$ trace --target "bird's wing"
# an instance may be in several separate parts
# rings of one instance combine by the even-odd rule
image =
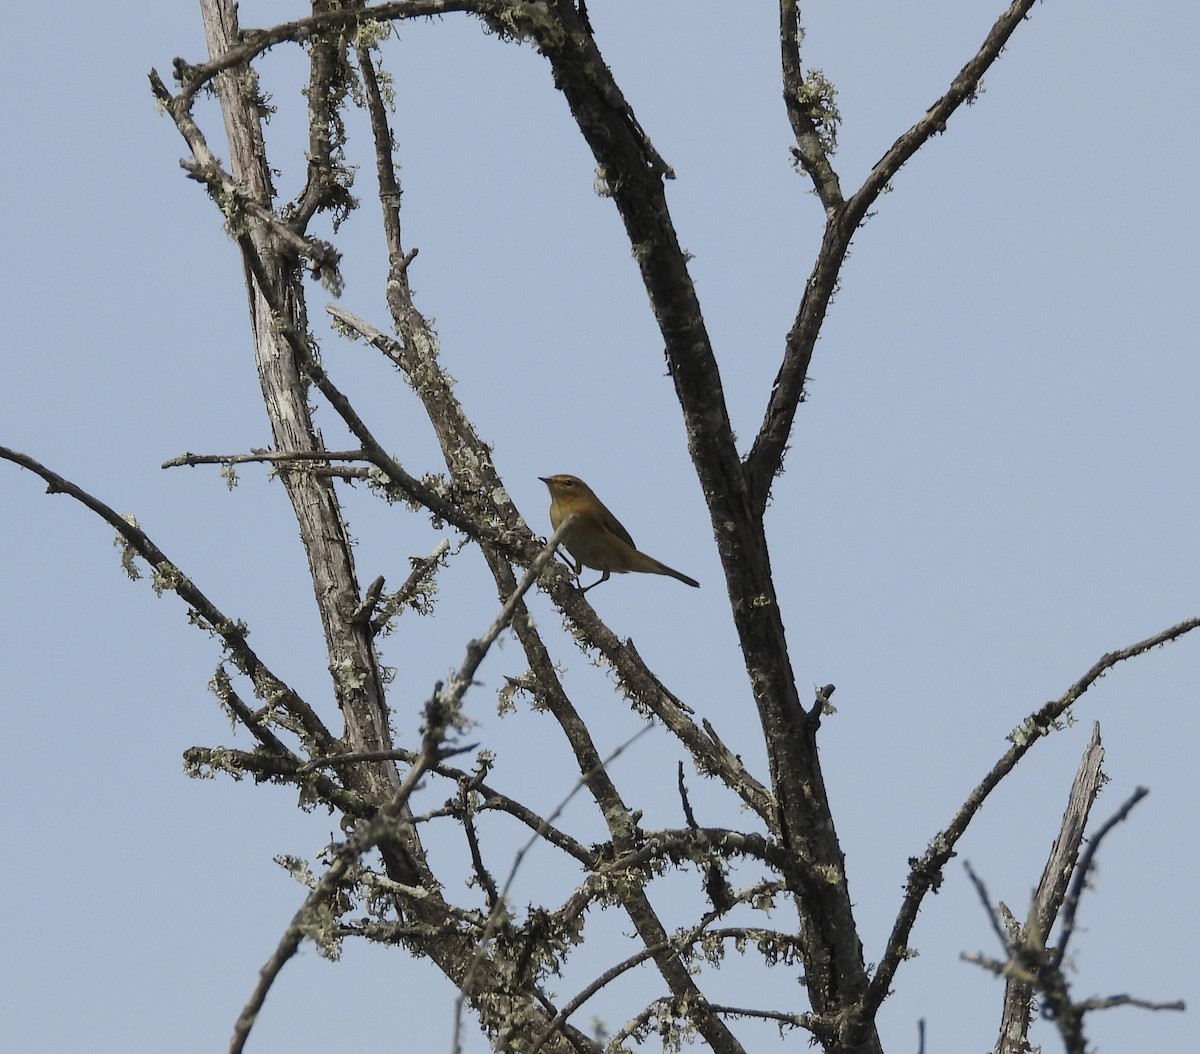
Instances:
[[[616,535],[632,548],[636,550],[636,545],[629,533],[605,505],[597,499],[597,503],[600,507],[602,523],[607,530]]]

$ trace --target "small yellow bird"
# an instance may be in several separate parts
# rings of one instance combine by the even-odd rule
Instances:
[[[577,518],[562,542],[575,561],[574,571],[577,576],[584,566],[601,571],[602,577],[582,592],[608,580],[611,573],[642,572],[671,576],[692,587],[700,587],[697,581],[667,566],[638,550],[630,534],[584,482],[572,475],[559,474],[548,477],[539,477],[548,487],[551,497],[549,513],[552,526],[555,530],[572,514]]]

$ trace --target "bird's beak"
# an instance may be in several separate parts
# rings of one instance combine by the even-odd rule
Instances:
[[[548,486],[550,485],[550,479],[546,477],[537,477]]]

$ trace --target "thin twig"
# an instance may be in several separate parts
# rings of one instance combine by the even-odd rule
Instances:
[[[729,1017],[750,1018],[765,1020],[775,1022],[783,1026],[805,1028],[810,1028],[812,1021],[812,1015],[805,1013],[792,1013],[780,1011],[730,1006],[714,1003],[709,1005],[713,1012]]]
[[[1056,966],[1065,961],[1068,944],[1075,931],[1075,922],[1082,895],[1101,843],[1116,825],[1124,821],[1132,810],[1150,792],[1144,787],[1138,787],[1114,814],[1088,839],[1088,843],[1074,870],[1070,888],[1065,899],[1062,924],[1053,959]]]
[[[483,860],[474,819],[474,811],[471,800],[471,792],[466,784],[460,787],[459,809],[455,813],[461,823],[468,846],[475,877],[484,893],[489,912],[495,910],[499,900],[499,896],[495,881]]]
[[[964,861],[964,868],[989,921],[994,933],[1002,947],[1009,949],[1009,941],[996,911],[993,907],[986,886],[983,881],[974,870],[968,861]]]
[[[1155,1001],[1147,1000],[1122,994],[1106,997],[1094,997],[1077,1004],[1080,1009],[1086,1011],[1105,1009],[1122,1006],[1128,1006],[1155,1011],[1165,1010],[1182,1012],[1186,1010],[1186,1002],[1182,1000],[1166,1001]]]
[[[384,631],[399,611],[408,604],[420,613],[424,613],[432,607],[429,598],[434,588],[433,574],[440,567],[446,566],[445,561],[450,548],[448,541],[444,538],[431,553],[423,557],[410,557],[411,571],[399,589],[384,598],[384,602],[375,613],[371,623],[373,633],[378,634]]]
[[[267,463],[357,461],[369,462],[366,452],[360,449],[348,451],[306,450],[284,451],[252,450],[249,454],[226,455],[218,454],[195,454],[188,452],[164,462],[161,467],[165,469],[177,467],[191,467],[208,464],[232,465],[248,463]]]

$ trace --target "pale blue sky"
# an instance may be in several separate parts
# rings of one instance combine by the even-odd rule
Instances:
[[[1007,732],[1106,653],[1197,613],[1198,274],[1196,6],[1178,1],[1141,5],[1039,4],[985,82],[985,93],[909,164],[857,239],[812,366],[812,379],[769,516],[774,564],[799,681],[839,685],[820,743],[868,959],[879,958],[907,867],[1004,748]],[[13,466],[0,463],[5,743],[2,748],[5,1039],[14,1051],[221,1051],[259,969],[303,896],[271,856],[315,853],[337,822],[297,812],[292,791],[184,778],[179,755],[192,744],[239,744],[205,687],[219,654],[175,600],[124,580],[108,527]],[[251,466],[231,494],[213,469],[161,471],[181,451],[234,452],[269,442],[252,362],[240,265],[211,202],[177,167],[185,146],[151,101],[146,71],[203,56],[198,10],[180,2],[77,6],[54,22],[35,4],[12,8],[1,45],[5,174],[0,442],[31,454],[138,521],[223,610],[250,623],[256,648],[333,722],[318,624],[283,489]],[[760,775],[766,775],[708,524],[652,318],[611,203],[593,192],[593,165],[540,58],[458,17],[405,28],[385,59],[397,79],[406,241],[421,248],[412,275],[420,307],[437,319],[445,360],[522,513],[546,530],[543,474],[570,471],[587,479],[647,551],[701,580],[700,592],[651,576],[622,577],[589,594],[600,612]],[[1092,721],[1101,721],[1111,781],[1096,810],[1105,818],[1140,784],[1152,793],[1108,842],[1077,940],[1076,993],[1200,1001],[1195,900],[1199,641],[1190,639],[1115,671],[1075,709],[1079,724],[1041,744],[980,815],[913,935],[922,956],[902,970],[881,1019],[887,1050],[915,1050],[915,1019],[927,1018],[930,1051],[988,1050],[998,1016],[1000,985],[957,955],[996,948],[959,863],[965,857],[1018,914],[1040,870]],[[742,446],[754,435],[820,231],[820,207],[790,166],[772,6],[657,0],[592,0],[596,36],[644,126],[679,176],[668,193],[705,307]],[[837,83],[844,120],[836,162],[847,189],[934,99],[982,39],[1001,0],[825,3],[806,5],[805,59]],[[339,965],[306,950],[284,970],[257,1026],[250,1050],[449,1049],[451,987],[403,953],[349,945]],[[404,625],[384,646],[399,730],[411,734],[420,703],[495,614],[494,589],[476,552],[466,548],[444,577],[437,618]],[[488,658],[468,708],[500,753],[495,782],[548,807],[572,785],[558,735],[539,714],[495,719],[495,690],[523,665],[512,644]],[[324,337],[328,370],[411,472],[441,468],[416,402],[374,353]],[[358,490],[345,498],[361,576],[397,582],[440,538],[427,523]],[[369,155],[359,155],[362,210],[335,238],[347,257],[345,307],[387,328]],[[615,745],[638,726],[538,598],[534,608],[602,745]],[[616,763],[614,776],[655,827],[679,824],[674,751],[656,731]],[[1090,1018],[1090,1039],[1101,1052],[1189,1049],[1196,1017],[1120,1009]],[[293,193],[301,175],[296,56],[281,51],[266,61],[281,189]],[[566,998],[627,949],[618,922],[598,919],[556,991]],[[786,1005],[794,978],[729,959],[717,988],[732,1001]],[[558,897],[580,877],[540,850],[517,883],[516,903]],[[648,969],[587,1007],[616,1028],[662,985]],[[737,807],[692,776],[704,822],[738,824]],[[248,27],[304,12],[279,1],[241,4]],[[567,814],[582,838],[600,838],[597,820],[579,804]],[[776,1032],[736,1026],[757,1050],[777,1049]],[[331,445],[343,440],[333,413],[317,415]],[[200,109],[216,146],[220,119],[209,102]]]

